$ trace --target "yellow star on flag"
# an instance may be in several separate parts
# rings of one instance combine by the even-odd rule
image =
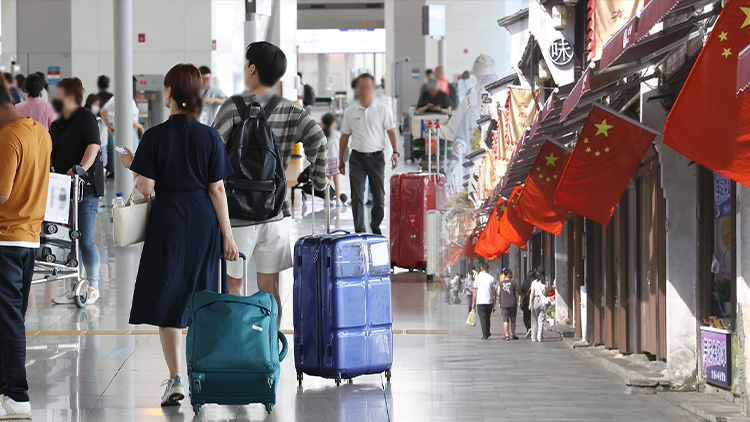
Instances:
[[[732,55],[731,50],[731,48],[724,48],[723,51],[723,53],[721,54],[725,59]]]
[[[500,209],[501,212],[505,212],[506,208],[507,208],[505,204],[503,204]]]
[[[606,153],[610,152],[611,149],[608,147],[607,146],[604,150],[605,154]]]
[[[543,174],[540,173],[538,176],[539,179],[542,179],[544,177]]]
[[[746,26],[750,25],[750,7],[740,7],[741,10],[745,13],[746,17],[741,27],[741,29],[746,27]]]
[[[589,147],[587,147],[585,151],[588,153],[592,152],[591,151],[591,148]]]
[[[556,174],[554,174],[553,177],[553,179],[557,180],[558,179],[558,175]]]
[[[538,171],[541,171],[541,167],[536,167],[537,172]]]
[[[550,182],[551,180],[548,176],[546,179],[547,182]]]
[[[596,157],[598,157],[602,154],[598,151],[596,151],[595,154]]]
[[[608,137],[608,130],[612,129],[614,125],[608,125],[606,119],[604,119],[601,123],[593,125],[597,128],[596,136],[602,134],[606,137]]]
[[[589,138],[585,138],[583,141],[584,144],[588,144],[589,142]]]
[[[719,34],[718,38],[719,36],[720,41],[727,41],[728,37],[728,33],[726,31],[723,31]]]
[[[553,153],[550,153],[550,155],[543,158],[547,159],[546,160],[546,166],[553,166],[553,168],[556,164],[556,162],[559,158],[560,157],[555,157]]]

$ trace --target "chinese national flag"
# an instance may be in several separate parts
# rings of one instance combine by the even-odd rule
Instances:
[[[522,194],[523,190],[523,186],[516,186],[513,190],[506,204],[506,208],[505,212],[502,216],[500,222],[498,232],[501,237],[508,240],[512,244],[524,249],[527,242],[533,231],[534,226],[530,224],[519,216],[517,212],[518,199]]]
[[[494,260],[499,256],[508,251],[510,247],[510,242],[500,236],[498,232],[501,218],[505,210],[505,199],[500,199],[491,214],[475,246],[475,252],[481,256],[489,260]]]
[[[689,159],[742,184],[750,187],[750,95],[746,93],[736,95],[736,86],[738,67],[738,55],[750,42],[750,0],[729,0],[720,15],[685,83],[667,120],[664,132],[664,143]]]
[[[462,256],[471,259],[479,258],[481,256],[476,253],[475,248],[477,242],[481,233],[482,232],[478,230],[474,230],[469,236],[466,244],[463,249]]]
[[[537,156],[536,160],[524,186],[523,193],[518,200],[516,211],[521,218],[540,229],[556,235],[560,234],[569,213],[567,209],[555,205],[555,194],[570,156],[570,152],[551,141],[547,141],[543,145]]]
[[[615,208],[642,159],[657,133],[635,121],[596,104],[588,117],[569,160],[556,193],[555,204],[606,226],[611,218]]]

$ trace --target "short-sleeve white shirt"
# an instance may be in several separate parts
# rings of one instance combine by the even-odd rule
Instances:
[[[351,135],[349,142],[349,146],[352,150],[363,153],[369,153],[382,151],[386,149],[387,130],[395,129],[395,125],[392,114],[386,105],[378,101],[374,100],[370,106],[366,108],[362,107],[358,102],[351,105],[345,110],[340,130],[344,134]]]

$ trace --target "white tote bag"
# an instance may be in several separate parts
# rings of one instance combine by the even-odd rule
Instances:
[[[128,246],[145,241],[148,220],[152,204],[151,197],[134,200],[135,186],[134,180],[134,189],[124,207],[118,207],[113,209],[113,217],[114,243],[118,246]]]

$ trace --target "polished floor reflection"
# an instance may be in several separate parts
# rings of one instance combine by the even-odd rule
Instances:
[[[108,209],[101,208],[97,236],[102,256],[100,301],[84,309],[50,304],[52,297],[63,289],[61,284],[34,285],[27,319],[28,341],[28,370],[34,421],[343,421],[350,422],[421,421],[588,420],[597,421],[691,421],[687,415],[656,397],[623,395],[621,384],[607,378],[598,367],[588,364],[555,337],[539,345],[526,340],[507,342],[499,339],[500,318],[494,317],[496,335],[489,341],[480,341],[479,327],[465,327],[466,305],[446,305],[440,287],[426,283],[418,273],[400,272],[393,277],[394,327],[394,355],[393,378],[389,384],[381,375],[364,376],[336,387],[334,381],[306,376],[301,387],[297,386],[292,355],[283,362],[276,408],[269,416],[261,405],[237,406],[206,405],[196,418],[187,398],[179,409],[158,407],[167,373],[154,327],[128,325],[128,319],[140,247],[114,248]],[[309,197],[305,205],[297,198],[291,223],[292,239],[311,232],[314,218],[317,232],[323,231],[322,200],[316,200],[313,215]],[[345,229],[353,228],[350,208],[333,208],[333,227]],[[287,310],[291,309],[292,270],[282,273],[282,301]],[[281,329],[292,332],[292,312],[284,312]],[[301,164],[296,159],[290,168],[289,179],[294,180]]]

